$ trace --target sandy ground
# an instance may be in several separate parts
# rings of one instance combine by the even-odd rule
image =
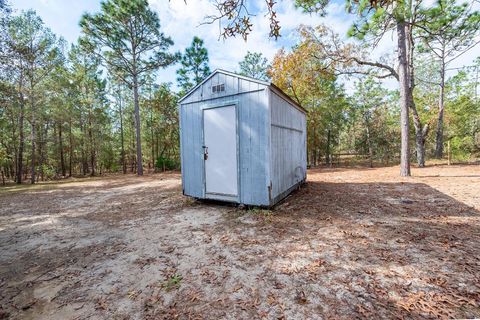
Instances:
[[[180,177],[177,173],[151,175],[143,177],[121,176],[28,187],[0,188],[0,318],[23,319],[229,319],[432,318],[480,318],[480,166],[467,166],[439,166],[413,170],[414,177],[400,179],[397,167],[372,169],[317,169],[309,171],[308,184],[273,210],[241,210],[231,206],[198,202],[181,196]]]

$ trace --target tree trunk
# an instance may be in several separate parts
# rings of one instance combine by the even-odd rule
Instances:
[[[10,173],[9,175],[11,179],[15,182],[17,181],[15,181],[16,177],[16,166],[18,165],[14,164],[16,165],[11,165],[9,169],[10,169]]]
[[[72,173],[73,157],[73,144],[72,125],[72,121],[70,117],[69,122],[69,177],[72,177]]]
[[[136,164],[135,159],[136,159],[135,154],[135,122],[134,117],[132,117],[130,123],[130,139],[131,144],[129,148],[130,168],[130,173],[135,173],[136,171],[136,167],[135,169]]]
[[[43,167],[44,167],[45,160],[44,149],[45,151],[44,141],[44,137],[46,137],[48,133],[48,126],[45,130],[46,130],[44,135],[44,128],[43,128],[42,124],[40,124],[39,137],[39,141],[38,145],[39,145],[38,149],[39,159],[38,166],[40,174],[38,175],[37,176],[37,182],[39,181],[39,177],[40,175],[41,178],[41,182],[45,180]]]
[[[28,169],[30,165],[29,160],[28,162],[28,158],[27,157],[25,167],[26,171],[25,169],[23,175],[23,180],[27,180],[29,172],[29,169]]]
[[[400,90],[401,127],[401,145],[400,168],[400,176],[411,176],[410,165],[409,128],[409,91],[407,57],[406,39],[405,30],[406,23],[403,21],[397,21],[398,52],[398,58],[399,62],[398,71]]]
[[[31,133],[31,184],[35,184],[35,164],[36,158],[35,160],[36,146],[36,128],[35,109],[35,105],[33,95],[31,98],[31,124],[32,128]],[[32,95],[33,93],[33,89],[30,94]]]
[[[152,167],[155,168],[155,150],[154,135],[154,131],[153,112],[153,106],[151,106],[150,122],[151,130],[150,134],[151,136],[151,147]]]
[[[450,140],[448,140],[447,143],[447,164],[450,165],[451,165],[451,153],[450,144]]]
[[[133,76],[134,103],[135,123],[136,142],[137,168],[137,174],[141,177],[143,174],[143,164],[142,157],[141,136],[140,113],[139,106],[138,83],[137,75],[135,73]]]
[[[125,156],[124,137],[123,117],[122,102],[121,91],[119,94],[119,109],[120,123],[121,143],[121,160],[122,164],[123,174],[126,174],[127,172],[127,166]]]
[[[7,177],[7,179],[12,179],[14,183],[15,181],[16,183],[16,170],[18,167],[18,145],[17,145],[19,138],[17,138],[16,130],[18,125],[17,122],[17,118],[13,118],[16,117],[12,115],[12,127],[11,125],[12,131],[12,139],[13,145],[11,153],[7,151],[8,154],[11,154],[11,159],[12,157],[13,161],[8,167],[5,172]]]
[[[331,131],[329,128],[327,131],[327,138],[326,153],[325,158],[326,156],[326,165],[331,165],[330,149],[331,137]]]
[[[443,157],[443,129],[444,107],[445,85],[445,66],[444,59],[442,59],[442,64],[440,72],[440,83],[439,102],[439,106],[437,123],[436,138],[435,158],[440,159]]]
[[[371,140],[369,124],[368,118],[365,116],[364,118],[365,120],[366,134],[368,151],[369,155],[369,164],[370,168],[373,168],[373,150]]]
[[[413,114],[413,121],[415,129],[416,153],[418,166],[421,168],[425,167],[425,139],[428,132],[428,124],[422,128],[422,124],[414,103],[413,98],[411,98],[409,103],[411,107]]]
[[[62,131],[62,125],[63,124],[59,123],[58,130],[58,134],[60,157],[60,161],[62,176],[64,177],[66,176],[66,172],[64,156],[63,144]]]
[[[90,172],[89,169],[88,159],[86,151],[86,140],[85,138],[86,134],[86,130],[82,115],[80,115],[80,120],[81,140],[81,157],[82,173],[84,176],[88,174]]]
[[[90,156],[91,172],[91,176],[94,176],[95,174],[95,148],[93,136],[92,127],[92,118],[91,111],[89,111],[88,118],[88,126],[89,124],[88,132],[90,148]]]
[[[155,159],[158,159],[159,157],[160,143],[158,131],[155,138],[156,140],[156,146]]]
[[[408,68],[407,70],[408,84],[409,88],[408,93],[408,101],[409,107],[412,111],[413,115],[413,120],[415,131],[416,151],[417,159],[417,163],[419,168],[425,167],[425,143],[426,135],[428,132],[428,125],[423,129],[420,117],[417,111],[413,95],[415,85],[414,62],[413,58],[414,54],[414,49],[413,30],[411,24],[406,24],[405,28],[406,32],[407,61]]]
[[[316,167],[317,165],[317,131],[316,124],[315,122],[313,129],[313,156],[313,166]]]
[[[17,184],[21,184],[22,183],[23,167],[23,155],[25,143],[24,122],[24,108],[25,110],[23,95],[21,97],[22,100],[20,104],[19,128],[19,145],[17,161],[17,169],[16,176],[17,174],[16,180]]]

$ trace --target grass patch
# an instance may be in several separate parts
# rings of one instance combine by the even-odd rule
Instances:
[[[175,274],[166,280],[162,285],[162,286],[167,292],[172,290],[177,289],[180,287],[182,279],[183,279],[181,275],[177,274]]]
[[[254,208],[247,211],[249,212],[247,213],[261,217],[267,222],[271,222],[274,215],[274,213],[272,210],[266,209],[256,208]]]

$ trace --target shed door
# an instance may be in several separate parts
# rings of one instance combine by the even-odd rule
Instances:
[[[236,120],[236,114],[235,105],[209,109],[204,109],[204,152],[206,153],[205,160],[205,175],[206,193],[234,196],[238,195],[237,176],[237,143]]]

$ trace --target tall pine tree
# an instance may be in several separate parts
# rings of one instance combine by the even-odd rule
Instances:
[[[418,29],[418,34],[422,41],[420,47],[421,51],[425,51],[431,53],[439,64],[439,83],[437,127],[435,145],[435,158],[442,158],[443,154],[443,143],[445,96],[446,70],[450,63],[460,57],[467,51],[475,47],[480,41],[476,38],[479,33],[480,25],[480,12],[473,10],[471,5],[466,2],[460,5],[454,0],[439,0],[435,6],[426,9],[422,12],[426,18],[423,26]]]
[[[174,42],[160,31],[160,22],[157,14],[149,8],[148,0],[108,0],[101,3],[101,12],[93,15],[85,14],[80,22],[86,41],[92,51],[96,51],[115,75],[119,77],[133,90],[134,98],[135,131],[136,137],[137,175],[143,175],[139,94],[139,89],[143,82],[142,76],[146,73],[158,70],[160,68],[168,66],[176,61],[177,55],[169,53],[168,49]]]

